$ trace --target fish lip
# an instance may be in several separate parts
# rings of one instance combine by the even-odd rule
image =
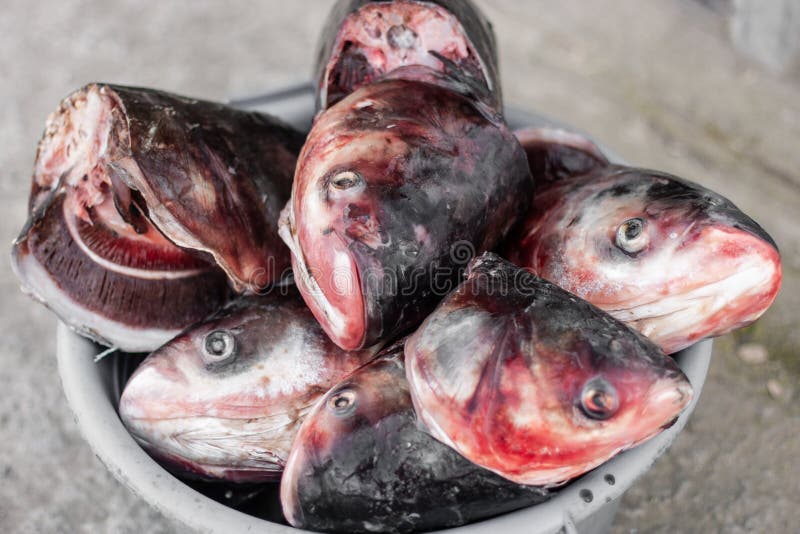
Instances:
[[[190,417],[151,418],[126,416],[123,409],[121,416],[126,428],[137,443],[157,456],[166,456],[174,459],[181,463],[189,463],[193,465],[227,470],[271,470],[270,466],[281,466],[285,460],[282,455],[288,456],[290,442],[282,439],[280,430],[270,426],[237,431],[235,426],[226,430],[224,425],[231,423],[237,424],[248,419],[243,419],[201,415]],[[206,448],[214,452],[218,448],[215,444],[217,440],[239,442],[244,456],[238,457],[231,454],[234,450],[230,445],[221,445],[222,454],[217,458],[205,452]],[[222,427],[216,434],[208,429],[208,422],[221,423]],[[181,421],[192,421],[190,426],[179,426]],[[269,425],[269,418],[264,418],[263,425]],[[292,424],[287,424],[284,428],[291,429]],[[218,424],[209,428],[220,428]]]
[[[679,377],[666,381],[660,381],[651,387],[648,392],[648,404],[658,406],[668,403],[676,406],[680,406],[679,410],[683,410],[693,397],[694,391],[688,379],[679,376]]]
[[[286,519],[292,526],[300,528],[304,522],[303,508],[298,501],[297,489],[297,483],[301,466],[305,457],[305,448],[298,446],[292,446],[291,450],[285,464],[280,483],[280,500],[282,510]]]
[[[308,268],[296,229],[293,205],[293,198],[290,198],[280,215],[278,226],[278,233],[280,237],[288,247],[299,268],[294,270],[294,277],[309,289],[308,294],[320,308],[327,318],[336,317],[340,315],[331,303]],[[342,348],[346,350],[353,350],[361,348],[365,345],[369,323],[366,306],[364,306],[365,317],[363,319],[365,327],[358,341]],[[360,275],[357,264],[353,262],[355,269],[355,274],[359,281],[357,285],[363,302],[363,291],[360,286]],[[307,294],[303,293],[304,299]]]
[[[686,179],[661,172],[644,169],[628,168],[632,171],[642,171],[649,174],[677,182],[699,194],[702,199],[702,210],[706,212],[709,219],[705,224],[722,230],[730,228],[744,232],[765,242],[779,252],[777,244],[773,238],[754,220],[742,211],[728,199],[712,190]]]
[[[779,248],[772,236],[765,231],[756,221],[737,209],[734,210],[724,207],[718,209],[712,210],[712,214],[717,216],[722,220],[722,225],[712,222],[709,226],[722,228],[729,227],[751,235],[762,240],[771,246],[776,252],[780,253]]]
[[[694,398],[694,389],[688,379],[682,374],[672,378],[659,380],[648,389],[645,396],[647,400],[639,409],[639,420],[646,421],[658,416],[668,415],[668,419],[650,432],[625,447],[627,449],[638,445],[664,430],[674,425]]]
[[[769,233],[768,233],[756,222],[751,220],[753,226],[734,225],[734,228],[745,231],[753,235],[762,239],[775,249],[776,252],[780,253],[780,250],[776,242]]]

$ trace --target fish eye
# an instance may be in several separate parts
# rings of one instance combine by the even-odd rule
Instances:
[[[334,414],[340,417],[346,417],[352,414],[355,409],[356,403],[356,393],[350,389],[343,389],[333,394],[328,400],[327,404],[329,409],[334,412]]]
[[[226,330],[214,330],[205,336],[203,347],[204,356],[206,361],[210,363],[218,363],[226,360],[234,354],[235,348],[235,338],[232,333]]]
[[[585,384],[581,393],[580,404],[581,409],[586,416],[592,419],[599,420],[604,420],[609,418],[615,414],[619,407],[619,400],[618,395],[614,387],[603,378],[597,377],[590,380]]]
[[[634,254],[643,250],[649,244],[649,238],[645,228],[645,221],[641,218],[631,218],[622,223],[617,229],[615,241],[617,246],[625,252],[630,254]]]
[[[333,175],[329,181],[332,187],[342,191],[350,189],[358,185],[362,182],[362,178],[358,173],[348,170],[341,171]]]

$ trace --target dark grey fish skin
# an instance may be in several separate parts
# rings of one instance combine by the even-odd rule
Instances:
[[[169,238],[180,245],[207,253],[226,271],[237,288],[258,290],[276,281],[288,266],[288,257],[277,236],[277,223],[280,211],[289,195],[296,158],[305,136],[272,116],[241,110],[222,104],[183,97],[156,90],[115,86],[105,86],[124,109],[129,130],[131,158],[142,173],[139,177],[122,162],[110,164],[125,184],[143,195],[151,218]]]
[[[402,346],[401,342],[335,386],[316,404],[301,428],[293,447],[281,485],[281,499],[285,517],[294,527],[332,532],[413,532],[458,526],[542,502],[548,498],[547,490],[515,484],[469,462],[449,447],[437,441],[420,428],[413,409],[402,362]]]
[[[429,31],[441,31],[441,28],[425,28],[425,19],[412,21],[412,16],[435,7],[450,15],[460,24],[462,35],[454,36],[463,38],[470,49],[468,57],[454,61],[442,55],[449,53],[446,49],[421,51],[432,55],[421,60],[435,63],[439,57],[439,68],[445,70],[454,68],[483,87],[482,95],[486,102],[496,109],[502,109],[502,97],[499,77],[495,35],[490,22],[471,0],[354,0],[338,0],[329,14],[320,38],[314,76],[316,83],[318,109],[326,109],[346,96],[351,92],[387,73],[385,66],[379,65],[358,51],[360,43],[351,36],[342,35],[344,22],[350,17],[355,17],[363,7],[379,8],[388,13],[396,9],[398,18],[403,19],[404,24],[392,27],[380,34],[369,35],[374,43],[384,39],[386,50],[398,49],[398,45],[392,42],[392,30],[401,29],[406,30],[406,24],[418,23],[408,28],[415,39],[426,38],[433,40],[445,37],[436,35],[417,35]],[[410,66],[416,64],[412,58],[398,60],[398,66]],[[360,29],[369,25],[369,21],[364,20],[353,24]],[[384,63],[386,54],[380,54],[380,61]],[[402,46],[412,46],[408,42]]]

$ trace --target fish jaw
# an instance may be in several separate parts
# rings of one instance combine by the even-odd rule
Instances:
[[[315,243],[309,247],[305,247],[301,244],[294,218],[294,210],[291,199],[282,213],[279,225],[279,234],[292,253],[292,263],[295,281],[312,313],[335,343],[344,350],[353,350],[361,348],[364,344],[367,330],[364,300],[362,295],[357,267],[346,246],[337,236],[329,236],[323,244]],[[314,268],[307,267],[306,249],[310,255]]]
[[[467,280],[436,309],[405,344],[406,371],[416,411],[433,436],[452,447],[473,462],[517,483],[556,486],[598,465],[622,451],[650,438],[675,419],[691,399],[691,385],[675,363],[651,342],[602,311],[546,281],[486,253],[471,264]],[[616,410],[607,417],[593,418],[581,406],[585,389],[598,380],[613,387]]]
[[[18,242],[14,244],[12,252],[12,269],[21,282],[23,291],[37,301],[48,307],[54,313],[70,328],[79,334],[107,346],[116,347],[127,352],[145,352],[150,351],[168,341],[180,332],[182,327],[165,328],[154,325],[132,325],[122,317],[108,317],[98,313],[91,305],[67,291],[37,259],[31,252],[27,242]]]
[[[126,418],[126,428],[137,442],[154,457],[169,466],[171,470],[210,479],[221,479],[238,483],[274,482],[279,479],[294,436],[294,432],[284,431],[285,440],[272,439],[267,447],[261,436],[274,432],[275,427],[297,424],[294,420],[277,420],[269,418],[227,419],[216,417],[195,417],[190,419],[177,418],[156,420],[131,418]]]
[[[238,482],[255,482],[275,480],[279,477],[299,424],[313,402],[324,391],[314,387],[295,398],[270,389],[271,381],[265,373],[256,369],[252,372],[217,380],[205,373],[187,357],[189,346],[175,346],[143,362],[126,385],[119,406],[120,417],[128,430],[146,450],[172,467],[212,478],[222,478]]]

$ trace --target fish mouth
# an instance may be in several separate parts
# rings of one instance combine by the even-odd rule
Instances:
[[[626,449],[637,445],[647,440],[675,423],[680,415],[692,400],[694,395],[694,391],[690,383],[681,372],[679,375],[673,378],[660,379],[648,389],[644,397],[646,401],[639,410],[631,427],[637,434],[636,438]]]
[[[343,350],[355,350],[363,348],[366,340],[368,319],[366,313],[358,268],[347,247],[325,247],[325,251],[319,250],[322,267],[316,265],[310,268],[298,235],[293,206],[291,198],[280,215],[278,234],[291,251],[295,281],[302,290],[301,294],[314,315],[329,337]],[[332,232],[328,238],[339,239]],[[345,248],[337,253],[337,248]]]
[[[673,414],[666,419],[671,420],[681,412],[691,400],[693,396],[693,388],[686,378],[682,376],[670,381],[661,381],[650,388],[647,398],[649,403],[653,406],[672,407]]]
[[[284,471],[281,476],[280,493],[281,507],[287,521],[293,526],[299,528],[304,522],[303,517],[303,508],[300,504],[298,494],[298,485],[299,479],[302,474],[302,467],[305,463],[306,453],[304,447],[292,447],[290,454],[286,462]]]
[[[704,338],[718,336],[751,323],[763,314],[778,294],[782,277],[780,258],[776,248],[769,242],[747,230],[716,227],[707,227],[703,232],[699,246],[714,252],[726,261],[735,262],[733,269],[726,267],[721,276],[698,284],[687,279],[688,289],[659,298],[625,307],[616,305],[602,306],[608,313],[637,330],[656,343],[668,354],[675,353]],[[716,256],[708,262],[697,260],[698,269],[702,264],[705,270],[698,276],[707,276],[716,272]]]
[[[771,236],[755,221],[732,205],[726,203],[710,213],[712,216],[719,219],[722,223],[711,224],[721,229],[730,229],[744,233],[764,242],[772,248],[775,252],[779,254],[779,249],[777,244]]]

